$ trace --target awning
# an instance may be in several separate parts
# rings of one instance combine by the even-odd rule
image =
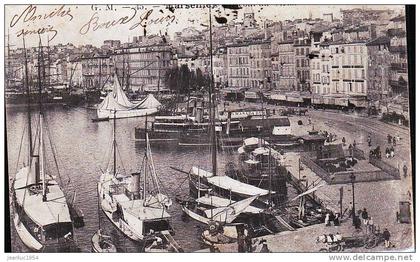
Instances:
[[[285,95],[273,94],[274,95],[270,95],[270,99],[275,100],[284,101],[288,100],[287,99]]]
[[[287,96],[287,101],[292,102],[303,103],[303,98],[301,97]]]
[[[367,108],[368,105],[367,100],[356,99],[354,98],[350,98],[349,101],[350,103],[354,104],[355,107],[366,108]]]
[[[348,104],[348,98],[336,98],[335,101],[335,105],[344,106],[346,106],[347,108]]]
[[[312,104],[323,104],[323,98],[321,97],[316,97],[312,98]]]
[[[258,99],[259,97],[257,93],[255,92],[250,91],[246,91],[245,94],[245,98],[252,99]]]

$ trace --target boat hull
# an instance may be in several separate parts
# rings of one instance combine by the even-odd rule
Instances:
[[[41,251],[44,247],[37,239],[33,237],[23,223],[20,222],[19,214],[15,214],[14,220],[14,224],[18,235],[24,244],[29,248],[34,251]]]
[[[191,218],[195,220],[204,224],[209,224],[209,223],[211,220],[205,217],[201,216],[190,210],[186,207],[183,204],[181,207],[183,212]]]
[[[146,108],[148,109],[143,109],[123,110],[117,110],[115,113],[115,118],[119,119],[122,118],[129,118],[147,116],[145,115],[150,116],[155,114],[158,112],[158,108]],[[97,118],[100,119],[110,119],[114,118],[114,112],[109,110],[105,110],[99,109],[97,111]]]
[[[123,221],[124,220],[119,219],[115,221],[112,216],[112,212],[110,212],[110,206],[109,204],[105,204],[106,200],[102,198],[101,197],[100,202],[101,208],[104,213],[111,223],[126,236],[132,240],[135,241],[139,241],[143,240],[143,236],[140,236],[136,234],[131,230],[129,225]],[[102,196],[101,185],[99,182],[98,184],[98,188],[99,196]]]
[[[101,247],[100,242],[101,241],[98,232],[96,232],[92,237],[91,241],[92,245],[92,251],[96,253],[116,253],[117,251],[116,247],[115,246],[111,241],[104,240],[102,240],[106,242],[107,247],[105,248]]]

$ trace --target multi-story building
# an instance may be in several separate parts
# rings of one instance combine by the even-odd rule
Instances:
[[[176,57],[177,65],[179,68],[183,65],[186,65],[190,70],[191,71],[196,71],[196,66],[195,57],[196,57],[195,55],[187,54],[177,54]]]
[[[328,53],[325,54],[325,57],[320,57],[325,59],[331,61],[331,87],[328,93],[338,93],[353,96],[358,96],[367,97],[367,81],[368,59],[368,53],[366,43],[365,41],[356,41],[354,42],[332,42],[329,44],[329,48],[331,59],[327,58]],[[328,67],[325,63],[324,67]],[[321,83],[322,81],[322,76],[321,77]],[[323,76],[327,77],[328,75]]]
[[[280,31],[275,31],[275,32],[271,34],[271,61],[272,69],[271,67],[272,72],[271,75],[272,75],[271,79],[272,85],[272,89],[277,90],[280,85],[279,81],[280,79],[280,68],[279,49],[279,45]]]
[[[250,75],[250,64],[249,45],[246,43],[242,43],[240,44],[232,44],[226,46],[227,50],[228,66],[228,86],[232,88],[242,88],[251,86]]]
[[[366,43],[367,48],[368,52],[368,70],[367,74],[368,82],[368,91],[367,96],[368,100],[373,101],[378,101],[382,100],[387,97],[390,93],[389,81],[390,73],[391,55],[389,51],[390,41],[389,37],[383,36],[384,37],[379,37]]]
[[[228,65],[227,48],[225,47],[220,47],[214,52],[213,59],[213,73],[215,86],[223,87],[227,87],[228,85]]]
[[[248,48],[249,52],[250,80],[250,86],[253,88],[260,88],[271,89],[271,68],[272,70],[271,61],[271,41],[269,40],[258,41],[259,40],[250,42]]]
[[[315,89],[315,93],[324,95],[334,93],[339,93],[340,91],[338,84],[338,79],[334,79],[335,82],[332,85],[331,72],[332,72],[331,55],[330,47],[328,41],[320,44],[319,54],[319,58],[317,62],[316,67],[317,72],[315,75],[316,82]]]
[[[310,91],[310,61],[309,56],[310,52],[311,42],[309,38],[304,38],[295,40],[293,47],[294,47],[296,66],[296,73],[297,89],[295,90],[302,91]]]
[[[405,29],[401,26],[403,17],[398,17],[394,19],[394,28],[388,29],[387,34],[390,38],[390,64],[390,77],[389,82],[391,90],[393,95],[397,95],[401,94],[406,97],[408,97],[408,81],[407,46],[407,42]]]
[[[297,83],[296,78],[295,57],[295,53],[293,45],[295,41],[291,40],[287,40],[285,41],[281,41],[278,43],[279,63],[279,78],[278,85],[277,89],[283,91],[292,91],[296,90]]]
[[[114,67],[113,58],[109,55],[93,54],[91,55],[85,55],[81,56],[79,61],[77,61],[81,64],[83,83],[82,81],[82,86],[87,89],[91,89],[102,88],[108,81],[113,80],[113,76],[115,72]]]
[[[196,71],[198,69],[200,69],[201,73],[205,75],[209,75],[210,73],[211,68],[210,67],[210,56],[208,55],[200,55],[195,58],[196,67]]]
[[[158,44],[157,45],[147,46],[137,46],[137,45],[126,48],[117,49],[114,55],[119,78],[123,79],[122,83],[129,83],[123,86],[125,86],[134,91],[144,91],[149,92],[162,91],[166,89],[164,85],[164,76],[169,69],[173,66],[172,50],[168,44]]]

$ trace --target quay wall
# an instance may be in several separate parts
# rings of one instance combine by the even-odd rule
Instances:
[[[369,156],[369,163],[378,168],[382,170],[390,175],[395,179],[401,179],[400,174],[398,169],[383,161],[382,160],[375,157]]]

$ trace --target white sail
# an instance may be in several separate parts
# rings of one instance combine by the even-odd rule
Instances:
[[[97,112],[98,118],[111,118],[115,112],[115,118],[121,118],[136,117],[148,115],[151,115],[157,112],[161,104],[151,93],[146,98],[141,101],[137,103],[133,103],[129,101],[126,95],[119,84],[118,78],[115,74],[114,79],[113,91],[108,94],[101,103],[97,106]]]
[[[219,208],[220,207],[226,207],[237,202],[228,199],[217,196],[204,196],[197,199],[196,200],[197,203],[205,205]],[[250,213],[257,214],[263,212],[263,210],[259,208],[253,206],[249,206],[243,210],[244,213]]]
[[[270,193],[268,190],[263,189],[241,182],[230,177],[225,175],[221,176],[215,176],[210,172],[200,169],[196,167],[192,167],[190,174],[202,178],[206,178],[207,182],[211,185],[227,190],[240,195],[249,197],[250,196],[254,196],[258,195],[263,196],[267,195]],[[274,191],[270,192],[274,193]]]
[[[234,203],[226,207],[222,207],[206,210],[205,211],[206,216],[211,219],[215,221],[227,223],[231,223],[234,219],[246,210],[255,199],[259,197],[257,195]]]

